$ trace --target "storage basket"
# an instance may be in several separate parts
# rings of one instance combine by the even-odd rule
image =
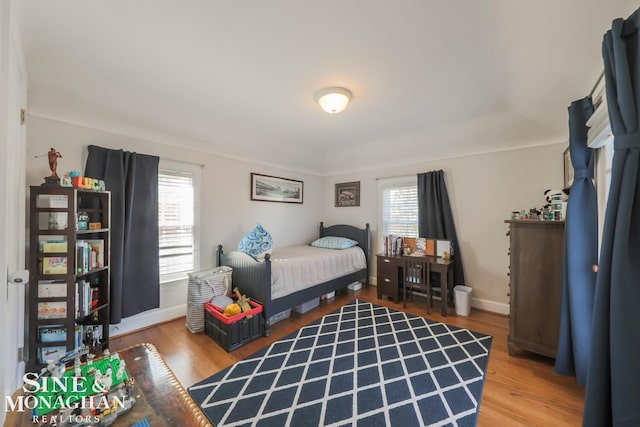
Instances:
[[[195,273],[189,273],[187,305],[186,327],[193,333],[203,332],[205,328],[204,321],[204,313],[203,304],[210,301],[214,297],[222,295],[227,295],[231,292],[232,284],[232,268],[227,266],[224,266]]]
[[[228,317],[222,314],[221,309],[210,303],[205,303],[203,311],[205,315],[205,332],[209,336],[227,351],[231,351],[261,336],[263,322],[262,309],[261,305],[251,300],[249,303],[253,309]]]

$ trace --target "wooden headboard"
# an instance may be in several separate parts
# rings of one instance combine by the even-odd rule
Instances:
[[[323,222],[320,222],[319,229],[319,237],[333,236],[340,237],[345,237],[357,241],[359,246],[362,248],[365,254],[367,267],[367,284],[370,277],[371,247],[371,236],[369,223],[366,223],[365,228],[361,229],[350,225],[346,225],[342,224],[325,227]]]

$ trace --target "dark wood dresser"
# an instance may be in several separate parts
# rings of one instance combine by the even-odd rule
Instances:
[[[510,247],[509,251],[510,261],[510,314],[508,344],[509,355],[514,356],[516,348],[555,358],[559,331],[561,298],[562,266],[564,247],[564,221],[508,220],[509,228]]]

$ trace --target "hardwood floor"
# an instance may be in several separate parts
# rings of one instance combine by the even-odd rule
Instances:
[[[413,302],[408,302],[406,312],[491,335],[493,339],[478,421],[478,426],[576,426],[581,424],[584,401],[584,389],[576,385],[575,379],[558,375],[553,372],[553,360],[540,356],[523,352],[514,357],[509,356],[507,351],[508,317],[474,310],[469,317],[456,316],[453,307],[449,307],[449,316],[443,318],[439,312],[439,302],[435,301],[431,316],[426,314],[426,299],[416,296]],[[402,311],[402,303],[394,303],[386,298],[377,300],[375,287],[354,291],[346,291],[327,301],[322,301],[320,306],[303,315],[292,312],[291,317],[272,326],[270,338],[262,337],[229,353],[224,350],[203,333],[193,335],[185,328],[185,319],[181,318],[130,334],[112,338],[110,347],[112,351],[138,343],[147,342],[155,345],[182,384],[187,387],[233,364],[272,342],[294,331],[329,312],[356,298]]]

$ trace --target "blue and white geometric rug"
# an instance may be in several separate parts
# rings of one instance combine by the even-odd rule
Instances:
[[[289,335],[226,369],[191,387],[187,390],[214,426],[368,426],[418,426],[435,425],[474,426],[476,422],[492,337],[373,304],[356,300]]]

